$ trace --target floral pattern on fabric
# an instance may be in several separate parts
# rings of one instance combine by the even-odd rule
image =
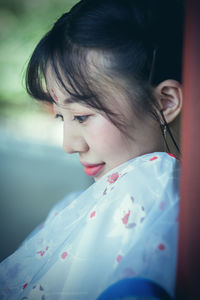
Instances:
[[[134,198],[128,194],[127,194],[121,202],[120,206],[116,209],[114,216],[113,215],[115,225],[112,231],[109,236],[112,236],[119,235],[120,231],[121,231],[122,236],[124,234],[124,230],[126,229],[130,229],[136,226],[138,226],[144,221],[145,217],[145,212],[144,208],[141,204],[135,203]]]
[[[179,191],[179,162],[172,156],[165,153],[157,152],[137,157],[119,166],[101,178],[84,192],[70,195],[57,204],[51,211],[43,225],[27,238],[16,252],[0,264],[0,299],[20,300],[24,299],[33,300],[39,299],[46,300],[94,300],[106,288],[120,279],[134,277],[143,277],[158,283],[173,296],[175,279],[177,240],[177,223]]]

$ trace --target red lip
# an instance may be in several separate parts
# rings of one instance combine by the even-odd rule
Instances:
[[[88,176],[94,176],[98,174],[103,168],[105,164],[106,163],[96,164],[91,164],[83,163],[81,162],[82,165],[85,166],[84,171]]]

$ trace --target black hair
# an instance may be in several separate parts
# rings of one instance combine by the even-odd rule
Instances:
[[[182,47],[184,6],[177,0],[81,0],[71,10],[60,17],[49,32],[44,36],[36,47],[29,62],[26,75],[26,87],[29,94],[36,99],[54,102],[45,84],[47,68],[49,64],[59,83],[75,100],[105,112],[116,126],[122,127],[122,120],[113,118],[113,113],[107,104],[109,100],[105,98],[101,84],[101,77],[118,85],[117,78],[124,82],[123,86],[130,102],[136,111],[143,113],[149,113],[160,121],[156,111],[157,104],[152,92],[154,86],[166,79],[173,79],[181,82]],[[87,54],[92,50],[106,58],[103,66],[95,65],[97,71],[95,79],[89,67]]]

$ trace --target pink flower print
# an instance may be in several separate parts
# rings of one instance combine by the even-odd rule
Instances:
[[[128,213],[126,213],[122,219],[123,224],[127,224],[128,222],[128,220],[130,215],[130,211],[129,209]]]
[[[135,202],[133,197],[128,195],[125,199],[124,203],[121,205],[125,205],[122,208],[123,213],[122,222],[125,226],[127,228],[132,228],[137,225],[138,225],[144,221],[145,217],[146,213],[145,215],[144,207],[139,204]]]
[[[68,253],[67,252],[63,252],[61,256],[61,257],[64,261],[65,259],[68,255]]]
[[[95,217],[96,213],[96,211],[94,211],[90,214],[90,218],[91,218]]]
[[[42,255],[43,257],[46,252],[47,250],[48,252],[49,246],[46,246],[45,250],[41,250],[36,252],[38,254],[42,257]]]
[[[150,158],[150,161],[153,161],[159,158],[157,156],[153,156],[155,157]]]
[[[161,243],[161,244],[158,245],[157,248],[162,251],[166,250],[165,249],[165,245]]]
[[[118,173],[113,173],[113,174],[108,176],[107,179],[107,181],[111,184],[115,183],[119,177],[119,173],[117,172]]]
[[[123,256],[119,255],[118,255],[116,259],[118,263],[122,260]]]
[[[131,195],[127,194],[122,200],[120,204],[117,208],[114,213],[113,218],[114,223],[108,235],[110,237],[122,235],[125,239],[126,238],[125,231],[126,233],[127,229],[132,229],[136,226],[140,226],[143,222],[145,218],[146,215],[144,207],[141,204],[137,203]]]
[[[45,253],[45,251],[41,250],[36,253],[41,255],[39,256],[43,256]]]
[[[108,184],[105,184],[108,186],[106,186],[104,191],[103,194],[104,195],[108,194],[114,187],[116,182],[117,182],[118,179],[120,175],[117,171],[116,173],[114,173],[111,175],[107,176],[107,180]]]
[[[27,287],[28,283],[25,283],[23,286],[23,290]]]

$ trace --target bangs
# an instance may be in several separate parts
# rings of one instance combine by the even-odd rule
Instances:
[[[88,61],[88,54],[90,50],[89,48],[80,46],[72,43],[69,38],[66,40],[56,37],[56,32],[52,31],[46,34],[36,47],[33,53],[27,68],[26,77],[26,89],[30,96],[41,101],[46,101],[51,103],[55,103],[55,101],[52,97],[47,88],[47,77],[48,69],[51,69],[52,74],[59,86],[61,86],[67,93],[71,95],[75,102],[79,102],[111,115],[114,114],[102,102],[103,95],[101,95],[100,81],[103,77],[98,70],[98,66],[95,61],[91,72],[91,65]]]
[[[126,103],[131,105],[137,115],[141,117],[144,113],[141,101],[141,99],[146,98],[148,92],[148,96],[149,104],[146,100],[145,107],[146,112],[150,112],[150,102],[154,101],[151,92],[143,86],[143,90],[137,88],[138,84],[133,84],[134,79],[130,76],[132,84],[124,82],[123,77],[119,75],[119,71],[115,69],[115,58],[117,51],[112,50],[112,52],[108,50],[92,49],[88,47],[84,47],[72,42],[69,37],[67,40],[57,38],[52,29],[51,33],[51,37],[48,33],[40,42],[33,53],[27,69],[26,78],[26,87],[29,94],[35,99],[52,103],[56,103],[47,87],[47,78],[50,70],[51,74],[58,85],[62,88],[70,95],[71,102],[80,103],[106,114],[113,124],[123,132],[127,130],[127,112],[120,110],[120,106],[116,99],[125,98]],[[116,111],[113,111],[113,103],[111,98],[111,91],[114,96],[115,102],[114,106]],[[131,101],[133,97],[135,101]],[[122,75],[124,70],[121,70]],[[129,81],[126,77],[127,82]]]
[[[72,38],[73,34],[73,29],[70,24],[70,14],[64,14],[56,23],[52,29],[44,36],[36,47],[28,64],[26,75],[26,89],[30,96],[38,100],[56,103],[47,87],[48,73],[50,69],[51,74],[58,85],[71,96],[72,101],[78,103],[91,107],[103,114],[106,114],[113,124],[118,127],[121,131],[125,131],[127,127],[127,116],[132,110],[140,117],[144,117],[144,112],[152,114],[152,102],[155,107],[155,102],[148,83],[136,76],[138,67],[139,58],[146,58],[146,54],[142,56],[141,45],[134,41],[117,47],[112,47],[89,45],[79,43]],[[125,111],[119,103],[122,98],[129,108]],[[139,52],[137,59],[132,62],[133,54],[137,47]],[[146,62],[146,59],[141,60]]]

